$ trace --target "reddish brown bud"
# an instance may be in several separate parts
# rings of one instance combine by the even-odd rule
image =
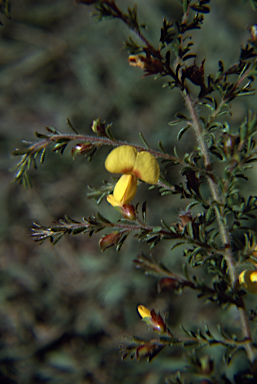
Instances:
[[[204,64],[205,60],[204,59],[200,67],[198,67],[195,63],[182,71],[183,72],[182,77],[182,79],[188,78],[192,83],[199,86],[204,86],[205,88],[204,79]]]
[[[153,308],[153,310],[151,310],[151,324],[150,324],[153,330],[159,333],[166,333],[167,329],[166,325],[161,315],[156,313]]]
[[[179,215],[178,218],[179,218],[181,223],[180,223],[179,227],[182,229],[190,222],[192,222],[192,215],[190,211],[185,211],[181,210]]]
[[[124,233],[125,232],[121,232],[115,231],[103,237],[99,240],[99,246],[102,252],[103,252],[108,248],[117,245],[119,241],[122,237]]]
[[[139,346],[136,350],[136,358],[138,361],[143,358],[148,358],[148,361],[150,361],[165,347],[162,345],[154,344],[150,344],[144,344]]]
[[[136,218],[136,211],[135,207],[131,204],[125,204],[121,207],[116,207],[123,216],[125,218],[129,220],[134,221]]]
[[[179,287],[179,282],[178,280],[174,278],[167,277],[165,278],[161,278],[158,283],[157,289],[159,293],[164,289],[162,288],[168,288],[174,290],[178,289]]]
[[[84,154],[85,155],[93,148],[93,144],[89,142],[85,142],[87,143],[83,143],[75,145],[71,150],[71,154],[74,160],[78,155],[80,155]]]
[[[93,120],[92,125],[91,123],[91,128],[93,132],[97,134],[99,136],[107,136],[106,134],[106,130],[105,123],[101,123],[101,122],[100,118]]]
[[[224,135],[224,150],[226,154],[232,154],[234,151],[236,143],[236,137],[234,135],[227,133],[225,134]]]

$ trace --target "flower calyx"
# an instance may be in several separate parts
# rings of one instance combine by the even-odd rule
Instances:
[[[101,251],[103,252],[108,248],[115,246],[117,251],[117,247],[119,249],[122,244],[122,239],[124,239],[124,235],[126,238],[127,232],[128,231],[114,231],[102,237],[99,241],[99,246]]]
[[[94,145],[93,144],[89,142],[84,142],[86,143],[81,143],[77,144],[71,149],[71,153],[73,160],[79,155],[87,155],[94,147]]]

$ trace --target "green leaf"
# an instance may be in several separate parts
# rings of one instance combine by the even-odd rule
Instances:
[[[78,134],[78,132],[74,127],[68,117],[67,119],[67,123],[68,125],[74,133]]]
[[[45,159],[46,149],[47,148],[44,148],[41,153],[40,158],[40,163],[43,164]]]
[[[108,224],[111,222],[109,220],[104,217],[103,217],[98,211],[96,216],[98,220],[104,223]]]
[[[204,328],[205,332],[209,338],[214,339],[214,338],[207,324],[205,324]]]
[[[124,232],[123,236],[120,238],[116,247],[116,251],[119,252],[122,246],[129,234],[129,232]]]
[[[139,132],[139,136],[142,142],[147,149],[151,148],[150,147],[147,142],[142,133],[143,132]]]
[[[47,139],[50,137],[48,135],[42,134],[36,131],[35,134],[35,136],[41,139]]]
[[[158,144],[158,146],[160,150],[163,154],[164,154],[168,153],[166,152],[161,141],[159,141]]]
[[[188,129],[189,127],[190,129],[191,125],[188,125],[184,127],[178,132],[177,139],[179,142],[180,140],[181,139],[183,135]]]

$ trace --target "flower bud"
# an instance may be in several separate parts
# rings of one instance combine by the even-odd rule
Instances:
[[[71,154],[73,158],[73,160],[79,155],[85,154],[83,155],[85,155],[93,148],[93,144],[89,142],[85,142],[87,143],[83,143],[75,145],[71,150]]]
[[[162,288],[168,288],[173,290],[177,290],[178,289],[180,285],[179,281],[175,278],[167,277],[163,277],[165,278],[161,278],[158,283],[157,289],[159,293],[164,289]]]
[[[138,361],[143,358],[147,358],[149,362],[164,348],[164,345],[156,344],[147,343],[140,345],[136,350],[136,357],[137,361]]]
[[[105,123],[101,123],[101,122],[100,118],[98,118],[94,120],[93,121],[91,125],[91,128],[93,132],[99,136],[107,136],[106,134]]]
[[[103,237],[99,240],[99,246],[102,252],[103,252],[108,248],[114,246],[116,246],[121,238],[122,238],[124,232],[115,231]]]
[[[182,70],[182,79],[188,78],[192,83],[199,86],[204,86],[205,88],[204,79],[204,64],[205,60],[203,60],[200,67],[198,67],[195,63],[185,69]]]
[[[142,318],[142,320],[146,322],[152,329],[154,331],[161,334],[167,334],[171,337],[171,334],[166,325],[163,319],[160,314],[156,314],[156,313],[153,308],[150,312],[150,310],[142,305],[139,305],[137,309],[139,314]]]
[[[183,231],[183,229],[187,224],[193,220],[192,215],[190,211],[187,211],[181,210],[178,216],[180,223],[178,225],[180,231]]]
[[[124,205],[120,207],[118,206],[115,207],[123,216],[126,219],[133,221],[136,219],[136,211],[135,207],[131,204],[124,204]]]
[[[151,326],[153,330],[159,333],[166,333],[167,329],[166,325],[163,319],[160,314],[156,314],[156,313],[153,309],[151,312]]]
[[[230,133],[225,133],[224,136],[224,150],[227,155],[230,154],[232,154],[234,152],[236,143],[236,139],[235,135],[229,134]]]

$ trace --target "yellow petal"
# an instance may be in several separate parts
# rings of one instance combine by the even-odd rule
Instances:
[[[158,182],[159,176],[160,171],[158,163],[156,159],[153,155],[146,151],[143,151],[139,153],[138,152],[133,170],[133,174],[135,174],[138,178],[147,183],[151,184],[155,184]]]
[[[120,178],[116,184],[113,192],[113,196],[115,200],[121,203],[121,205],[127,204],[135,197],[137,189],[137,180],[136,176],[129,174],[128,175],[124,174]]]
[[[122,206],[122,204],[120,202],[116,201],[112,194],[109,194],[107,197],[107,199],[108,203],[112,205],[114,207],[118,206]]]
[[[139,305],[137,308],[139,314],[143,319],[147,317],[151,318],[152,317],[151,315],[151,311],[147,308],[142,305]]]
[[[109,172],[114,173],[122,173],[127,174],[132,172],[137,156],[137,152],[135,148],[131,146],[126,145],[115,148],[111,151],[107,157],[105,163],[105,167]]]
[[[252,271],[250,275],[250,278],[251,282],[256,284],[257,287],[257,271]]]
[[[239,282],[242,286],[244,288],[249,292],[255,294],[257,293],[257,271],[248,270],[244,270],[246,271],[241,272],[239,276]]]

